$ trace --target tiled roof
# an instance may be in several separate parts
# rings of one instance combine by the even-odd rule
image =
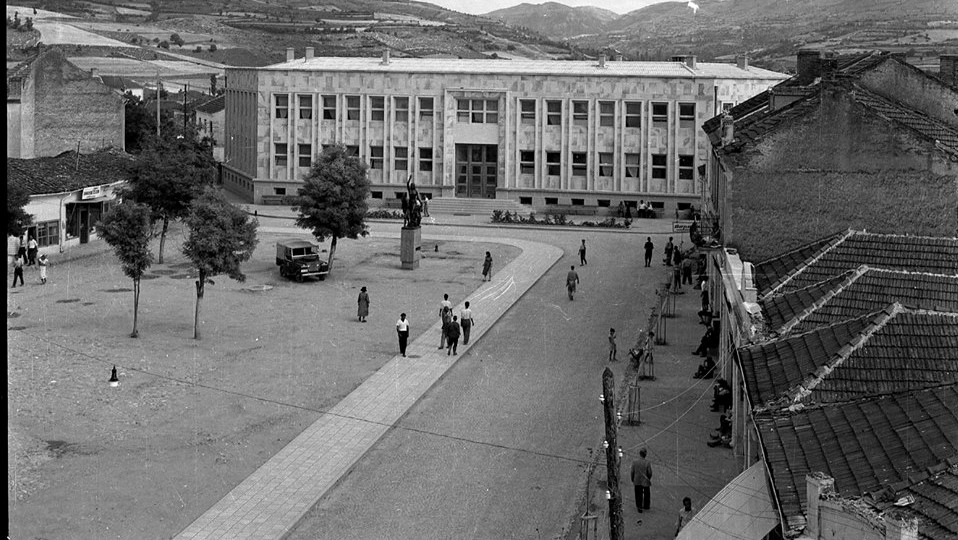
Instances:
[[[806,332],[822,326],[845,320],[881,309],[890,302],[898,302],[910,307],[933,310],[958,312],[958,275],[943,275],[871,268],[865,265],[859,268],[805,288],[763,299],[760,303],[768,328],[780,334]]]
[[[958,129],[935,119],[918,111],[864,89],[857,87],[852,93],[856,102],[871,110],[890,121],[903,125],[915,133],[936,141],[942,145],[950,148],[953,152],[958,153]]]
[[[797,100],[774,111],[760,110],[745,117],[740,122],[737,118],[734,124],[734,137],[732,142],[721,147],[722,152],[728,153],[741,151],[744,147],[752,144],[762,137],[778,128],[783,126],[793,119],[802,117],[812,113],[821,104],[820,92],[815,92],[806,98]]]
[[[758,263],[754,265],[754,278],[756,287],[760,294],[770,289],[773,284],[808,261],[815,255],[821,252],[825,246],[830,246],[839,241],[849,232],[844,230],[839,232],[823,237],[774,257]]]
[[[106,149],[87,154],[81,154],[78,161],[76,151],[68,151],[54,157],[45,157],[30,159],[7,158],[7,185],[20,185],[31,195],[36,195],[69,192],[87,187],[108,184],[129,179],[129,168],[135,158],[118,150]]]
[[[958,275],[958,237],[932,237],[869,233],[862,231],[851,231],[833,242],[825,244],[816,252],[790,270],[783,273],[784,266],[780,266],[773,272],[758,271],[758,275],[778,275],[777,280],[756,279],[760,298],[764,300],[769,295],[791,292],[826,280],[863,265],[878,268],[903,270],[948,275]],[[790,257],[789,262],[796,260]]]
[[[267,71],[383,72],[390,73],[452,73],[574,76],[694,78],[753,79],[776,81],[787,79],[788,75],[750,66],[746,70],[734,64],[698,62],[695,68],[688,68],[684,62],[605,61],[605,66],[600,68],[597,61],[572,61],[517,59],[450,59],[428,58],[391,58],[389,63],[384,65],[379,57],[315,57],[308,60],[303,58],[259,68],[237,68]]]
[[[128,78],[124,77],[108,75],[103,75],[99,77],[105,85],[113,89],[126,90],[145,88],[142,84],[136,82]]]
[[[781,412],[756,416],[755,420],[772,480],[773,488],[786,524],[786,535],[806,525],[805,511],[807,507],[805,475],[818,470],[834,478],[836,491],[844,497],[856,497],[902,481],[958,456],[958,383],[913,392],[907,392],[791,412]]]
[[[741,119],[768,106],[770,92],[766,90],[731,108],[728,112],[735,120]],[[707,133],[710,133],[721,126],[721,120],[723,115],[719,114],[703,123],[702,129]]]
[[[740,349],[739,358],[750,402],[757,410],[805,407],[820,403],[842,402],[869,396],[919,389],[948,382],[958,382],[958,313],[917,310],[893,304],[884,310],[807,332]]]
[[[953,540],[958,537],[958,458],[928,469],[924,474],[911,476],[908,482],[903,482],[890,486],[881,492],[865,499],[874,509],[884,514],[887,519],[916,518],[919,523],[919,538],[925,540]],[[896,505],[903,498],[906,504]]]
[[[217,96],[207,100],[195,106],[195,110],[201,112],[211,114],[221,111],[225,109],[225,94],[223,95]]]

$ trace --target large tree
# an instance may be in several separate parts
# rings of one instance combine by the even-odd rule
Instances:
[[[223,274],[242,283],[246,277],[241,271],[240,264],[251,257],[258,241],[256,235],[258,222],[244,211],[229,203],[220,189],[208,187],[193,202],[186,220],[189,231],[189,236],[182,249],[184,253],[198,270],[198,278],[195,284],[197,297],[195,306],[194,331],[194,339],[200,339],[199,324],[200,303],[205,291],[205,283],[213,284],[213,277]]]
[[[25,229],[31,225],[32,221],[32,216],[26,212],[25,207],[29,202],[29,193],[21,186],[7,182],[7,235],[20,237]]]
[[[150,207],[153,223],[162,223],[157,263],[163,264],[165,242],[171,221],[184,218],[188,214],[191,202],[203,188],[214,183],[216,172],[216,167],[208,141],[197,141],[195,132],[191,127],[184,131],[168,129],[160,139],[153,138],[134,165],[129,183],[123,195]]]
[[[365,218],[370,187],[366,172],[368,166],[356,157],[350,156],[343,145],[329,146],[318,156],[302,186],[298,190],[294,210],[299,212],[295,225],[310,230],[320,243],[331,237],[328,262],[329,269],[332,269],[338,238],[355,238],[369,234]]]
[[[134,305],[132,338],[138,337],[138,309],[141,277],[153,262],[153,255],[149,246],[151,231],[150,208],[127,199],[104,215],[98,226],[99,233],[114,250],[121,263],[124,273],[133,280]]]

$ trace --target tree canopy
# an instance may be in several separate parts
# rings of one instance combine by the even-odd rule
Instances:
[[[104,215],[98,226],[99,234],[113,248],[120,262],[125,275],[134,281],[134,316],[132,337],[138,337],[138,309],[141,277],[153,262],[153,255],[149,247],[151,227],[150,222],[150,208],[127,199]]]
[[[32,223],[32,216],[26,212],[25,207],[29,202],[29,193],[20,186],[11,184],[8,180],[7,189],[7,235],[19,237]]]

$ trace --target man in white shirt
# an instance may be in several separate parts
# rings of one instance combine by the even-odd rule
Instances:
[[[465,307],[461,310],[460,317],[460,321],[463,337],[463,345],[468,345],[471,328],[474,323],[472,312],[470,308],[470,304],[467,300],[464,305]]]
[[[406,357],[406,349],[410,325],[405,313],[401,313],[400,317],[396,324],[399,343],[400,351],[403,357]]]

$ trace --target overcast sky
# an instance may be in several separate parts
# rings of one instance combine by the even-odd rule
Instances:
[[[458,11],[473,14],[482,14],[502,8],[517,5],[522,3],[537,4],[547,3],[543,0],[533,0],[524,2],[519,0],[424,0],[430,3]],[[562,0],[560,3],[570,6],[590,5],[606,9],[620,14],[624,14],[648,5],[669,0]]]

